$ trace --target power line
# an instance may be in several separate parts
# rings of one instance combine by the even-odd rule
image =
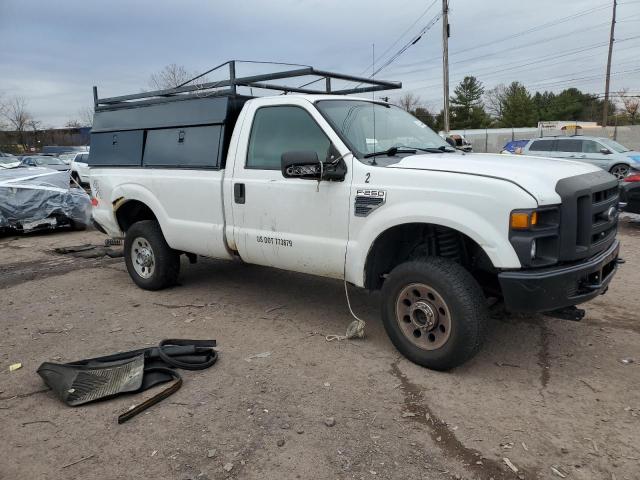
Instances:
[[[593,8],[551,21],[514,34],[483,44],[478,45],[454,52],[453,54],[456,55],[465,52],[492,45],[499,42],[522,36],[566,22],[601,10],[609,8],[609,4],[608,4]]]
[[[407,50],[412,46],[416,44],[429,29],[431,29],[442,15],[443,14],[439,13],[430,20],[429,22],[411,41],[406,44],[391,57],[381,66],[376,69],[372,73],[368,78],[372,78],[381,71],[392,63],[398,58]],[[357,87],[362,84],[360,83],[356,85],[356,89]]]
[[[486,67],[486,68],[474,71],[474,75],[479,76],[485,71],[491,72],[487,76],[483,76],[483,78],[490,78],[496,75],[504,72],[518,69],[529,66],[541,64],[547,62],[547,61],[574,55],[575,54],[589,51],[606,46],[609,42],[601,42],[601,43],[591,45],[587,47],[565,51],[551,56],[537,57],[533,60],[517,65],[511,66],[496,70],[496,67]],[[618,40],[619,43],[640,38],[640,34],[639,36],[630,37]],[[430,84],[421,88],[435,88],[439,86],[439,84]],[[462,80],[462,77],[458,77],[456,81]],[[409,73],[418,73],[416,72],[406,72]],[[437,80],[434,77],[433,80]]]
[[[372,76],[374,76],[382,70],[392,63],[398,58],[409,48],[417,43],[427,31],[431,29],[437,22],[441,17],[443,13],[439,13],[432,18],[429,22],[411,41],[406,44],[376,70],[374,72]]]
[[[579,32],[583,32],[588,29],[595,29],[601,26],[609,25],[607,21],[599,24],[584,28],[577,29],[563,34],[552,37],[550,37],[534,43],[523,44],[513,47],[508,48],[483,55],[460,60],[450,63],[450,65],[458,65],[463,63],[472,62],[477,60],[492,57],[507,52],[511,53],[516,50],[527,48],[536,47],[541,44],[550,42],[557,39],[567,37]],[[427,68],[418,69],[412,70],[412,72],[415,72],[427,70]]]
[[[549,22],[535,26],[527,30],[504,37],[482,44],[449,53],[452,57],[468,51],[493,45],[514,38],[516,38],[554,26],[604,9],[609,7],[607,4],[580,12]],[[399,67],[408,67],[422,65],[426,62],[422,61],[402,65]],[[440,61],[440,56],[426,60],[427,63],[434,61]]]
[[[403,37],[423,18],[436,3],[439,0],[434,0],[422,13],[390,46],[376,59],[365,69],[359,74],[362,75],[370,71],[376,61],[380,62],[391,49],[396,46]]]
[[[602,78],[602,75],[592,75],[590,76],[578,77],[560,81],[538,82],[527,84],[529,86],[543,86],[546,88],[576,81],[596,79]],[[640,72],[640,68],[610,73],[611,76],[626,75],[624,74],[635,73]]]

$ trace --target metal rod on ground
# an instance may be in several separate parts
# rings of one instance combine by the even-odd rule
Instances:
[[[442,16],[443,22],[443,36],[442,40],[443,44],[443,89],[444,101],[443,118],[444,116],[443,125],[443,129],[446,135],[449,133],[449,73],[448,50],[448,40],[450,33],[448,19],[448,0],[442,0],[442,6],[443,12]]]
[[[612,57],[614,38],[615,27],[616,19],[616,14],[617,0],[613,0],[613,9],[610,33],[607,66],[606,72],[605,91],[603,110],[603,117],[602,126],[606,127],[608,123],[609,95],[610,89],[610,77]]]

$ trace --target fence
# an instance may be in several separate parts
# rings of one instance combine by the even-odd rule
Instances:
[[[507,142],[514,140],[522,140],[540,137],[542,132],[537,128],[500,128],[498,129],[484,129],[462,130],[451,131],[452,134],[457,134],[462,135],[472,144],[474,152],[487,153],[499,153]],[[640,150],[640,125],[633,125],[631,126],[618,126],[591,128],[586,128],[579,131],[581,135],[601,137],[607,137],[615,140],[627,147],[634,150]],[[541,136],[553,136],[570,135],[574,131],[544,130]]]

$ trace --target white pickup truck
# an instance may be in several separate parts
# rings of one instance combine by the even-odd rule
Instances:
[[[382,290],[382,321],[395,347],[410,360],[429,368],[445,370],[465,362],[480,349],[488,324],[488,297],[500,299],[511,312],[546,312],[574,306],[605,292],[617,268],[619,245],[617,238],[618,183],[614,177],[596,167],[580,163],[539,158],[456,152],[439,136],[407,112],[383,102],[343,94],[398,87],[395,83],[359,79],[366,87],[332,90],[330,80],[348,80],[352,77],[309,69],[327,82],[325,94],[310,94],[307,89],[278,86],[291,94],[255,98],[237,94],[238,86],[277,88],[263,81],[279,78],[273,74],[235,79],[233,68],[226,83],[99,99],[95,88],[96,109],[90,153],[93,216],[100,229],[114,237],[124,237],[126,267],[135,284],[150,291],[172,286],[178,278],[182,253],[194,262],[200,256],[241,261],[338,279],[371,291]]]

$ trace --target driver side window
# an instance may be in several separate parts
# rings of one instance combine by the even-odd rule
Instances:
[[[600,153],[600,149],[606,148],[596,142],[591,140],[584,140],[583,143],[583,150],[582,148],[583,153]]]
[[[313,151],[317,153],[318,159],[322,161],[327,157],[331,142],[309,113],[302,108],[294,106],[275,106],[271,107],[261,107],[255,113],[249,141],[246,168],[270,170],[280,170],[282,153],[292,151]]]

